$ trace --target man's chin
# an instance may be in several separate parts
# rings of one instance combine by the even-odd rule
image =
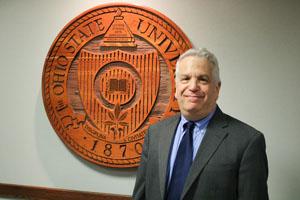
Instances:
[[[203,98],[195,97],[191,97],[187,99],[187,102],[191,104],[197,104],[198,105],[203,103]]]
[[[204,109],[202,103],[198,101],[196,102],[189,102],[189,105],[186,106],[186,110],[189,112],[194,112],[198,111],[199,113],[199,111]]]
[[[192,120],[195,121],[200,120],[205,117],[206,117],[207,114],[204,108],[202,107],[188,107],[190,108],[186,108],[182,113],[188,120]]]

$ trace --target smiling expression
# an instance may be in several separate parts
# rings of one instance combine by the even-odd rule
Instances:
[[[211,63],[210,64],[206,58],[201,58],[193,56],[189,56],[182,59],[179,64],[176,76],[176,89],[175,96],[177,99],[181,113],[186,119],[194,121],[199,120],[207,116],[211,112],[213,111],[216,106],[216,102],[218,98],[220,87],[221,85],[219,81],[214,80]]]

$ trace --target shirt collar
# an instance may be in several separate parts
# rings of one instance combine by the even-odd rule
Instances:
[[[195,122],[197,128],[200,129],[205,128],[208,124],[210,120],[213,116],[216,110],[216,108],[211,112],[204,118],[200,120],[196,121]],[[181,116],[181,120],[179,125],[183,128],[183,125],[187,122],[189,121],[182,115]]]

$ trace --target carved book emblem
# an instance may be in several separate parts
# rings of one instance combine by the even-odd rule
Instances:
[[[43,74],[42,87],[44,104],[49,119],[57,134],[69,148],[82,157],[96,164],[111,167],[121,168],[138,166],[140,158],[144,136],[149,125],[174,114],[178,111],[177,103],[174,97],[175,85],[174,81],[175,65],[179,55],[191,47],[191,43],[180,29],[170,20],[158,12],[148,8],[125,4],[107,4],[90,9],[74,19],[64,28],[54,41],[45,61]]]

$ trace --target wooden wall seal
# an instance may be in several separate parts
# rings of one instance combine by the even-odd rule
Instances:
[[[181,54],[192,46],[189,40],[176,24],[159,12],[149,8],[127,4],[105,4],[93,8],[80,15],[67,24],[55,39],[49,51],[44,64],[42,87],[44,105],[49,119],[57,134],[65,144],[77,154],[89,161],[103,166],[119,168],[135,167],[139,164],[144,136],[149,125],[174,114],[178,111],[178,106],[174,96],[175,86],[174,77],[176,61]]]

